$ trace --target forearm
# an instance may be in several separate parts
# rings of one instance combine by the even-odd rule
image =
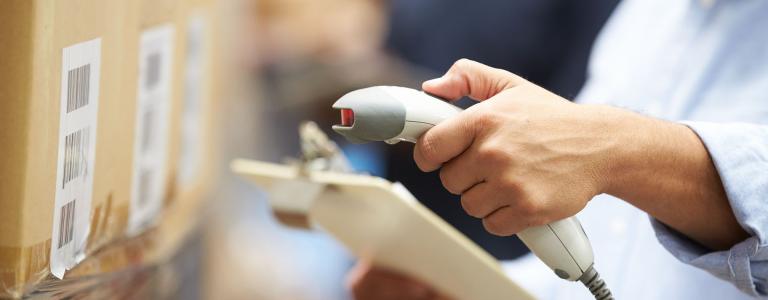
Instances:
[[[726,249],[748,236],[738,223],[732,211],[716,169],[704,145],[695,133],[685,125],[653,119],[626,111],[615,109],[618,115],[614,119],[617,134],[615,138],[617,148],[611,160],[605,192],[627,201],[667,225],[710,249],[717,250]]]

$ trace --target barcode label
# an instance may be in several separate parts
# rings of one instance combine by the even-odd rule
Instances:
[[[62,52],[61,85],[60,89],[58,151],[56,167],[55,195],[51,238],[50,269],[52,274],[61,279],[64,275],[65,271],[75,266],[84,256],[87,236],[89,232],[90,211],[93,188],[93,171],[95,160],[96,135],[98,111],[101,47],[101,39],[96,39],[64,48]]]
[[[65,151],[63,164],[64,174],[62,181],[62,188],[65,188],[67,183],[79,177],[85,173],[87,169],[87,161],[90,136],[90,128],[86,127],[68,135],[65,138]]]
[[[86,65],[79,67],[68,72],[68,81],[67,106],[67,114],[82,107],[88,104],[89,97],[90,77],[90,64],[86,64]]]
[[[141,34],[139,49],[139,71],[137,100],[136,125],[134,140],[134,150],[131,201],[131,205],[127,235],[137,235],[148,226],[153,224],[162,207],[165,194],[167,172],[166,168],[169,140],[172,73],[171,66],[173,59],[174,29],[173,25],[167,24],[148,29]]]
[[[61,207],[61,218],[59,224],[59,235],[58,244],[57,248],[61,248],[71,242],[73,238],[74,234],[75,207],[76,200],[73,200]]]
[[[206,40],[206,21],[203,14],[199,13],[190,17],[187,27],[184,78],[184,90],[181,120],[180,151],[178,166],[179,188],[183,189],[194,181],[200,173],[201,164],[205,159],[203,149],[205,149],[204,141],[206,124],[210,121],[205,119],[204,103],[209,102],[208,88],[209,68],[208,52]]]

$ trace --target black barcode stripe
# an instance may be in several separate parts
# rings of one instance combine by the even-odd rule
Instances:
[[[70,141],[70,136],[66,136],[65,139],[64,152],[63,169],[62,184],[62,188],[64,187],[66,183],[66,179],[68,178],[68,172],[69,170],[67,157],[71,157],[71,154],[69,153],[70,149],[69,145]]]
[[[83,142],[81,146],[82,147],[81,156],[81,166],[82,170],[81,174],[87,174],[88,161],[90,146],[90,127],[85,127],[84,130],[84,137]]]
[[[145,169],[141,171],[139,181],[139,191],[138,193],[139,197],[138,202],[139,206],[144,206],[148,201],[149,194],[150,190],[150,186],[152,178],[152,170]]]
[[[146,63],[147,63],[146,67],[145,88],[149,90],[155,87],[159,81],[160,77],[160,67],[162,62],[162,58],[161,53],[152,53],[147,56]]]
[[[90,76],[90,63],[68,71],[67,98],[67,114],[89,104]]]
[[[90,127],[85,127],[70,134],[65,137],[62,185],[62,189],[71,181],[79,177],[87,171],[86,168],[89,145],[90,135]]]
[[[155,111],[151,109],[144,112],[141,127],[142,125],[142,135],[141,148],[143,153],[147,153],[153,148],[155,119]]]
[[[65,206],[64,206],[60,209],[59,222],[59,228],[58,241],[58,245],[56,245],[57,249],[62,247],[60,246],[64,245],[62,243],[64,232],[64,230],[62,230],[62,224],[64,224],[65,212]]]
[[[77,199],[73,199],[73,200],[61,207],[60,211],[59,234],[59,238],[57,248],[61,248],[71,242],[74,236],[75,205]]]

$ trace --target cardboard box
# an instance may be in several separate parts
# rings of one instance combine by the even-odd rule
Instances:
[[[102,245],[122,235],[127,218],[130,192],[130,174],[122,170],[130,169],[132,140],[125,137],[133,136],[132,117],[136,103],[125,96],[127,91],[122,83],[124,74],[122,60],[126,43],[123,33],[130,20],[114,12],[124,11],[125,1],[80,0],[46,1],[13,0],[4,2],[0,15],[0,66],[4,70],[0,75],[0,109],[5,115],[0,121],[3,130],[0,134],[0,143],[7,146],[0,158],[0,296],[17,296],[30,285],[47,277],[51,270],[58,276],[85,257],[97,245]]]
[[[0,143],[6,146],[0,159],[0,297],[18,297],[47,280],[64,276],[64,272],[82,262],[82,266],[65,275],[67,279],[123,268],[173,252],[174,247],[194,226],[202,201],[212,185],[215,149],[213,139],[215,77],[212,64],[215,12],[211,1],[162,1],[74,0],[48,1],[12,0],[4,2],[0,15],[0,95],[0,109],[5,115],[0,121]],[[134,254],[117,259],[106,260],[90,256],[108,249],[120,252],[119,245],[129,237],[144,235],[149,230],[162,237],[158,247],[151,242],[146,257],[136,258],[134,247],[122,251]],[[156,80],[164,81],[167,107],[155,110],[157,119],[149,125],[145,123],[147,97],[157,100],[157,93],[143,85]],[[185,78],[189,72],[204,73],[186,85],[202,81],[199,100],[183,112]],[[141,167],[152,166],[159,161],[157,175],[151,193],[141,189]],[[203,52],[191,60],[197,67],[188,68],[188,32],[203,38]],[[160,160],[142,160],[138,154],[147,140],[166,143],[149,153],[162,153]],[[166,50],[167,65],[156,70],[157,58],[146,48]],[[155,201],[149,212],[136,212],[136,202],[147,200]],[[192,124],[191,136],[182,137],[183,119]],[[158,40],[162,41],[170,36],[170,46],[151,46]],[[181,165],[190,160],[198,163],[191,169]],[[145,132],[166,132],[148,139]],[[178,173],[188,173],[183,181],[176,179]]]
[[[135,74],[137,89],[134,94],[139,107],[136,112],[136,132],[134,142],[133,193],[128,231],[130,236],[156,225],[164,216],[164,211],[175,205],[186,205],[199,206],[214,184],[216,145],[214,138],[216,108],[213,101],[218,90],[219,77],[215,67],[217,20],[218,11],[213,0],[143,0],[138,3],[139,24],[136,32],[131,33],[138,42],[138,49],[129,49],[135,53],[127,55],[137,59]],[[145,131],[142,127],[146,122],[142,118],[142,91],[148,69],[143,61],[150,57],[142,48],[153,43],[166,43],[167,52],[162,54],[170,69],[167,80],[159,80],[168,87],[164,95],[152,99],[151,103],[156,104],[158,100],[167,101],[169,109],[151,123],[156,124],[163,122],[167,128],[158,125],[154,132],[167,130],[167,134],[158,134],[167,137],[162,152],[141,153],[143,139],[139,133]],[[157,191],[147,199],[142,196],[142,168],[151,168],[155,178],[152,184]],[[151,160],[161,156],[166,158],[141,165],[142,154]],[[165,30],[152,41],[146,41],[147,36]],[[137,208],[142,201],[150,203],[148,209]]]
[[[132,9],[136,16],[136,24],[128,29],[125,34],[132,42],[132,46],[127,48],[124,62],[128,69],[125,84],[131,89],[128,96],[136,105],[136,109],[131,116],[134,129],[132,136],[133,155],[129,169],[131,186],[130,210],[127,231],[128,236],[136,236],[146,229],[156,225],[166,201],[174,196],[173,149],[172,145],[177,131],[173,118],[179,106],[175,99],[178,93],[179,79],[174,71],[181,66],[178,54],[178,31],[176,21],[179,15],[178,0],[149,1],[135,1]]]

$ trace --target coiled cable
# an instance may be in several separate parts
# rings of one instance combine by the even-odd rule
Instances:
[[[605,283],[600,277],[597,271],[594,266],[590,266],[590,267],[579,279],[590,291],[594,296],[596,300],[614,300],[610,290]]]

